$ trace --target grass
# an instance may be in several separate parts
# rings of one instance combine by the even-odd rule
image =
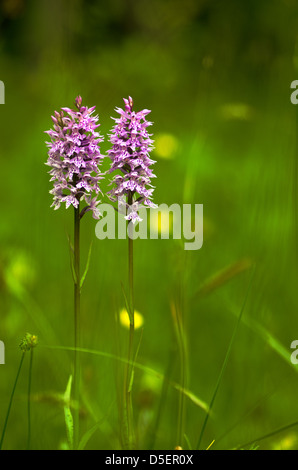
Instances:
[[[220,424],[216,432],[219,416],[227,397],[225,389],[233,374],[233,369],[240,371],[233,354],[227,366],[227,375],[220,389],[223,394],[212,417],[207,413],[205,419],[199,410],[201,405],[206,410],[213,408],[214,400],[219,387],[217,386],[210,404],[206,404],[210,391],[211,381],[208,390],[208,374],[214,375],[214,366],[218,361],[212,352],[206,364],[206,356],[203,351],[217,350],[217,341],[226,342],[229,332],[225,326],[222,338],[219,334],[225,322],[230,329],[231,313],[236,311],[237,297],[233,291],[242,289],[250,263],[241,260],[225,270],[219,269],[219,273],[213,276],[205,261],[206,255],[212,262],[213,256],[209,252],[208,227],[207,221],[206,254],[201,255],[202,251],[193,254],[194,262],[187,267],[186,276],[192,279],[192,284],[186,288],[187,303],[187,318],[183,327],[187,332],[187,340],[190,357],[185,356],[185,339],[181,324],[177,318],[177,305],[174,309],[177,323],[172,324],[173,311],[168,307],[167,302],[171,295],[162,279],[168,278],[174,288],[183,266],[183,253],[174,240],[169,242],[167,248],[164,241],[151,242],[151,249],[156,259],[165,254],[171,265],[161,267],[160,281],[161,285],[156,287],[156,295],[143,302],[144,289],[138,280],[146,259],[141,242],[135,247],[140,259],[136,265],[137,306],[145,318],[144,336],[140,350],[140,358],[154,365],[149,367],[137,362],[135,378],[136,388],[133,398],[137,401],[135,423],[146,411],[151,417],[147,430],[148,434],[145,441],[150,448],[174,447],[178,441],[188,446],[195,441],[199,423],[210,418],[210,424],[205,437],[206,447],[215,439],[213,446],[217,445],[216,436],[220,436],[224,428]],[[60,324],[58,329],[59,315],[54,313],[69,310],[69,302],[63,297],[56,296],[56,306],[48,308],[44,302],[38,303],[41,299],[27,282],[23,275],[13,277],[15,253],[5,261],[5,273],[11,306],[15,312],[22,311],[27,324],[33,325],[41,338],[41,344],[55,345],[63,344],[62,338],[67,338],[66,325]],[[122,295],[106,297],[96,302],[93,289],[94,283],[100,287],[100,280],[96,260],[112,247],[110,242],[104,243],[107,247],[99,251],[95,240],[93,246],[93,256],[89,257],[87,249],[84,254],[89,261],[89,273],[85,280],[86,298],[83,310],[90,312],[90,305],[97,305],[97,312],[84,320],[83,334],[84,344],[96,345],[96,349],[88,348],[79,349],[90,356],[113,358],[125,364],[127,360],[122,356],[116,356],[113,352],[115,348],[113,337],[109,332],[115,329],[113,312],[108,304],[123,306]],[[114,425],[108,431],[100,418],[94,415],[92,420],[97,422],[91,426],[91,416],[87,414],[83,419],[81,448],[103,446],[109,448],[119,447],[120,443],[117,427],[117,409],[114,388],[114,368],[111,364],[95,363],[92,358],[84,361],[84,367],[92,377],[91,402],[96,402],[100,416],[108,406],[114,402],[112,414]],[[296,370],[289,362],[290,352],[264,325],[267,317],[254,318],[254,309],[244,316],[241,332],[246,342],[245,335],[258,339],[259,345],[253,353],[254,359],[267,344],[266,356],[277,354],[284,362],[280,369],[291,367]],[[73,349],[68,347],[44,349],[43,360],[49,361],[50,369],[54,371],[55,357],[61,366],[58,374],[54,381],[54,389],[58,390],[62,380],[67,372],[67,353]],[[59,431],[61,444],[66,438],[63,426],[63,414],[56,405],[40,401],[36,409],[45,414],[48,425]],[[236,397],[236,405],[224,427],[242,415],[247,406],[257,397],[255,389],[251,397],[245,395],[238,401]],[[43,375],[41,380],[37,378],[38,371],[42,371],[42,364],[38,357],[34,379],[36,390],[51,390],[53,386]],[[160,385],[156,388],[154,381],[143,389],[142,382],[148,375],[157,378]],[[57,441],[37,443],[35,439],[30,446],[40,447],[54,447],[58,445]],[[236,447],[233,432],[224,439],[224,447]],[[65,264],[69,270],[66,257],[60,248],[59,270]],[[202,332],[209,330],[212,334],[211,345],[207,345]],[[104,376],[110,391],[107,396],[100,388]],[[251,383],[251,388],[263,369],[258,365]],[[120,348],[122,351],[125,343],[125,330],[120,332]],[[169,353],[170,344],[178,344],[178,356],[174,353]],[[190,391],[185,384],[185,369],[189,369]],[[276,424],[281,423],[281,418],[269,404],[270,414],[276,415]],[[110,284],[113,266],[110,266],[104,284]],[[223,302],[222,318],[216,313],[219,301]],[[245,435],[245,429],[251,429],[251,424],[245,425],[240,422],[238,426]],[[164,334],[165,340],[162,344],[156,341],[161,330]],[[119,260],[122,247],[120,240],[115,252]],[[94,320],[99,326],[99,332],[90,329]],[[241,347],[243,359],[243,348],[238,341],[235,347],[235,354]],[[149,272],[149,286],[153,284],[153,273]],[[67,290],[69,282],[63,279],[63,290]],[[143,401],[147,393],[150,398],[150,405]],[[39,435],[38,426],[35,422],[34,436]],[[259,440],[260,433],[254,432],[253,439]],[[47,271],[46,276],[50,285],[54,285]],[[165,297],[157,308],[156,300]],[[285,412],[284,423],[289,419],[289,413]],[[174,425],[176,430],[175,435],[169,429]],[[117,284],[117,277],[121,283],[120,277],[116,276],[112,283]],[[42,286],[38,278],[33,283]],[[215,267],[220,268],[219,263],[214,260]],[[25,263],[21,268],[25,270],[29,268]],[[169,368],[165,366],[170,355]],[[160,373],[159,369],[166,369],[165,374]],[[268,407],[266,399],[262,409]],[[153,345],[158,344],[158,354]],[[210,370],[207,366],[208,363],[213,364]],[[68,241],[64,238],[64,249]],[[202,345],[197,344],[199,336]],[[241,381],[243,374],[238,372]],[[196,263],[201,256],[200,265]],[[177,413],[171,413],[176,407]],[[101,287],[99,294],[105,290]],[[207,281],[202,280],[210,275]],[[158,312],[152,316],[150,312]],[[48,318],[52,318],[50,326]],[[208,317],[204,312],[210,312]],[[99,376],[97,370],[102,370]],[[223,369],[220,375],[222,381]],[[263,394],[263,388],[258,395]],[[95,393],[98,388],[100,394]],[[81,410],[84,415],[87,411]],[[202,356],[202,361],[197,361]],[[104,444],[98,444],[99,440]]]
[[[297,366],[291,363],[291,344],[298,330],[297,307],[297,252],[296,109],[290,102],[290,83],[295,78],[292,57],[291,22],[280,23],[281,40],[272,48],[265,14],[261,4],[254,10],[262,30],[256,30],[255,41],[268,38],[263,48],[234,31],[216,31],[224,24],[218,12],[207,10],[200,28],[188,23],[191,7],[180,13],[177,29],[170,29],[171,16],[155,16],[164,20],[153,33],[139,10],[133,17],[137,23],[142,16],[142,36],[135,28],[116,47],[111,39],[105,49],[92,44],[86,53],[67,54],[58,48],[60,29],[55,36],[57,55],[49,48],[39,56],[39,42],[27,60],[0,51],[7,94],[5,106],[0,107],[1,136],[2,204],[0,231],[0,339],[5,342],[7,364],[0,367],[0,428],[6,430],[1,442],[6,449],[57,449],[72,448],[72,417],[79,413],[80,425],[79,449],[118,449],[122,447],[121,418],[123,411],[123,370],[135,368],[131,397],[133,404],[133,421],[138,447],[148,449],[173,449],[178,445],[186,449],[220,449],[297,447]],[[70,211],[51,211],[48,176],[44,164],[46,157],[44,130],[50,127],[50,112],[62,105],[69,106],[78,92],[86,97],[86,102],[97,105],[103,134],[109,131],[114,107],[129,93],[152,111],[157,180],[154,199],[156,203],[204,203],[204,245],[199,251],[186,253],[178,240],[135,240],[134,245],[134,308],[145,319],[141,330],[134,331],[134,348],[139,357],[127,356],[128,330],[119,320],[120,311],[126,308],[123,291],[128,292],[126,240],[96,240],[94,220],[87,214],[81,228],[81,259],[86,268],[82,277],[80,360],[82,365],[80,406],[71,396],[73,392],[73,314],[72,284],[67,233],[72,233],[73,215]],[[17,345],[26,330],[39,336],[39,345],[30,374],[17,375],[20,358]],[[254,264],[255,272],[244,314],[242,309]],[[247,52],[236,53],[240,44]],[[19,77],[23,77],[23,87],[19,87]],[[126,57],[135,57],[133,65]],[[42,27],[38,20],[33,28]]]

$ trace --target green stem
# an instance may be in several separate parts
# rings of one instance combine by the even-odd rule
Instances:
[[[178,311],[177,314],[178,341],[179,343],[180,367],[180,378],[181,390],[179,396],[178,418],[177,437],[177,445],[182,446],[183,444],[184,429],[185,411],[185,396],[184,392],[186,387],[186,367],[187,369],[186,352],[185,337],[182,316],[180,311]]]
[[[78,348],[80,347],[80,276],[80,207],[74,209],[74,271],[75,275],[74,284],[74,356],[74,401],[75,405],[74,414],[74,447],[77,448],[79,441],[79,410],[80,368]]]
[[[15,381],[12,392],[10,398],[10,400],[7,412],[3,430],[0,443],[0,450],[2,450],[3,441],[5,436],[7,425],[10,413],[14,395],[21,370],[22,367],[25,354],[25,352],[22,353],[22,354],[20,363]]]
[[[27,409],[28,415],[28,435],[27,446],[27,450],[30,450],[31,440],[31,392],[32,374],[33,354],[33,349],[31,349],[30,354],[29,372],[28,391],[28,405]]]
[[[131,230],[132,226],[132,222],[128,222],[128,266],[129,288],[130,328],[129,336],[128,355],[128,360],[126,368],[125,389],[126,414],[127,418],[128,444],[129,449],[133,449],[135,447],[134,440],[133,411],[131,395],[132,381],[133,363],[133,351],[134,329],[135,329],[134,322],[134,299],[133,276],[133,245],[132,232]],[[128,199],[128,204],[130,208],[133,202],[133,196],[131,192],[129,192]]]

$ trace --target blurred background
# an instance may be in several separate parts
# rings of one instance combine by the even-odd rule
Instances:
[[[290,101],[290,83],[298,78],[297,23],[298,4],[297,0],[183,0],[111,0],[107,2],[91,0],[0,0],[0,78],[5,84],[5,105],[0,106],[1,209],[0,240],[0,338],[6,346],[6,364],[0,367],[0,431],[2,427],[21,355],[18,344],[27,331],[39,336],[39,345],[34,352],[32,383],[32,449],[64,449],[67,443],[62,399],[71,373],[72,352],[55,348],[73,346],[73,298],[67,234],[72,238],[73,210],[52,211],[44,131],[52,127],[51,114],[63,106],[71,107],[78,93],[87,106],[96,106],[102,133],[107,137],[101,147],[103,154],[109,147],[108,134],[113,124],[114,108],[123,105],[123,97],[133,96],[136,109],[150,108],[155,145],[155,203],[204,204],[204,245],[199,251],[184,251],[181,240],[139,240],[135,242],[135,306],[144,325],[136,334],[136,345],[141,338],[138,361],[143,367],[136,369],[133,393],[135,423],[140,448],[160,449],[195,448],[205,419],[204,403],[209,405],[244,299],[248,296],[243,315],[200,447],[205,449],[214,440],[213,449],[231,449],[254,442],[262,449],[298,449],[298,427],[293,427],[256,442],[257,439],[298,420],[298,369],[290,361],[292,341],[298,339],[297,294],[297,159],[296,141],[297,109]],[[99,354],[83,353],[81,428],[82,435],[97,424],[86,440],[86,449],[120,449],[121,374],[124,364],[109,355],[125,357],[129,331],[119,313],[124,307],[121,282],[127,287],[127,242],[123,240],[98,240],[95,236],[95,223],[89,213],[82,222],[82,266],[86,263],[89,247],[93,241],[90,267],[82,294],[82,346]],[[29,357],[25,357],[5,438],[4,449],[25,449],[27,433],[27,396]],[[110,167],[107,158],[102,170]]]

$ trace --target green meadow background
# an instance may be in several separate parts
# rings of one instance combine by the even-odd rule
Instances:
[[[88,107],[96,104],[101,133],[106,136],[101,152],[109,149],[108,134],[113,124],[114,108],[123,105],[123,97],[133,96],[136,109],[149,108],[154,137],[155,203],[204,204],[204,243],[199,251],[185,251],[180,240],[136,240],[135,245],[135,307],[144,319],[143,329],[137,329],[135,347],[141,339],[133,390],[134,417],[139,449],[196,448],[208,407],[219,385],[200,448],[223,449],[245,448],[298,449],[298,366],[291,364],[291,341],[298,339],[297,282],[297,195],[296,108],[290,101],[291,81],[298,79],[297,24],[298,2],[294,0],[113,0],[105,1],[85,0],[0,0],[0,78],[5,84],[5,105],[0,106],[1,211],[0,234],[0,338],[6,346],[6,365],[0,365],[0,433],[2,428],[21,355],[18,345],[26,332],[38,335],[40,345],[34,350],[31,405],[33,449],[67,449],[67,436],[64,415],[64,395],[72,368],[73,334],[73,291],[67,236],[73,237],[73,210],[52,210],[44,131],[52,127],[51,114],[63,106],[71,107],[78,93]],[[82,347],[94,353],[81,353],[82,369],[81,435],[86,449],[120,449],[120,414],[122,406],[122,378],[129,332],[119,320],[119,313],[124,306],[121,282],[127,290],[127,240],[98,240],[95,236],[95,222],[89,213],[82,221],[82,266],[86,264],[90,243],[92,247],[90,267],[82,293]],[[25,449],[27,440],[27,398],[29,357],[27,353],[19,380],[3,445],[4,449]],[[242,317],[232,344],[231,339],[241,311]],[[230,344],[230,355],[221,374],[221,370]],[[105,159],[102,169],[109,169],[109,159]],[[109,177],[102,187],[106,192]]]

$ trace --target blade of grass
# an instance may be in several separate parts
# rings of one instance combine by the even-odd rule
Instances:
[[[214,443],[215,441],[214,439],[208,446],[206,449],[206,450],[210,450],[210,449]]]
[[[265,343],[266,343],[282,358],[290,365],[291,365],[296,372],[298,371],[294,364],[291,363],[288,349],[283,346],[267,329],[254,319],[247,319],[246,324],[263,339]]]
[[[87,260],[85,269],[83,274],[81,278],[80,285],[81,290],[83,286],[83,285],[89,269],[91,256],[92,250],[92,243],[91,243],[89,248]]]
[[[190,442],[190,440],[186,433],[184,433],[184,439],[187,445],[188,449],[188,450],[192,450],[192,446]]]
[[[163,380],[160,398],[155,420],[153,427],[149,434],[149,439],[147,447],[148,449],[152,450],[154,449],[155,441],[161,419],[162,413],[165,407],[165,405],[169,384],[169,382],[175,362],[175,358],[174,357],[176,353],[176,349],[170,351],[168,362],[166,366],[165,372],[163,376]]]
[[[219,442],[223,439],[235,429],[260,406],[262,402],[263,402],[272,396],[276,391],[276,389],[274,389],[274,391],[269,392],[264,396],[258,399],[256,403],[247,411],[231,426],[225,431],[217,438],[216,439],[216,446],[217,446]]]
[[[256,320],[253,318],[247,317],[243,319],[243,324],[245,325],[253,331],[273,350],[297,373],[298,371],[296,365],[291,362],[290,357],[289,350],[281,344],[281,342],[271,333],[262,325]],[[234,315],[236,315],[234,306],[230,308]]]
[[[141,344],[142,340],[143,334],[144,329],[142,328],[139,342],[138,343],[135,354],[133,360],[132,365],[131,376],[132,374],[131,380],[129,386],[129,391],[133,390],[132,389],[133,384],[134,372],[135,364],[137,359]]]
[[[124,287],[121,281],[121,286],[124,298],[125,304],[126,309],[129,316],[130,323],[133,319],[133,311],[132,313],[131,308],[126,295]]]
[[[67,232],[67,236],[69,247],[70,261],[70,265],[73,281],[75,283],[77,282],[75,269],[74,264],[74,247],[71,241],[69,234]]]
[[[97,431],[100,425],[100,423],[97,423],[87,431],[86,432],[82,437],[79,444],[78,449],[79,450],[84,450],[88,442],[96,431]]]
[[[150,374],[154,375],[160,379],[168,380],[168,383],[179,392],[182,390],[181,386],[177,383],[169,380],[160,372],[147,366],[141,364],[135,361],[134,367],[139,369]],[[125,358],[101,351],[88,349],[84,348],[77,348],[77,351],[84,354],[84,353],[104,357],[126,363],[129,361]],[[208,413],[209,409],[207,403],[202,400],[195,394],[191,390],[184,389],[183,392],[195,405],[201,408]],[[59,346],[55,346],[43,345],[42,347],[49,349],[58,350],[73,351],[74,349],[73,347]],[[134,362],[130,361],[130,365]]]
[[[275,435],[285,431],[294,427],[298,426],[298,421],[291,423],[280,428],[267,434],[260,437],[256,438],[253,440],[239,446],[234,449],[237,450],[238,450],[252,445],[259,441],[267,439],[274,436]]]
[[[184,422],[185,414],[184,399],[185,395],[183,391],[185,389],[186,379],[186,362],[187,364],[186,355],[185,334],[183,324],[182,314],[180,309],[173,301],[171,304],[171,311],[173,319],[175,332],[176,334],[179,352],[180,362],[180,375],[181,391],[179,395],[178,417],[177,434],[176,438],[177,442],[177,445],[181,446],[184,433]]]
[[[247,301],[252,283],[254,276],[255,268],[252,273],[248,288],[246,294],[242,307],[231,338],[227,351],[226,355],[219,374],[217,381],[210,403],[209,408],[209,412],[206,416],[204,420],[197,445],[197,449],[199,450],[204,433],[209,417],[210,411],[211,411],[219,389],[226,367],[231,353],[232,347],[240,325]]]
[[[198,290],[196,294],[201,296],[206,295],[216,290],[227,283],[235,277],[248,269],[252,268],[253,264],[252,260],[247,258],[243,258],[217,272],[209,278],[202,283]]]

